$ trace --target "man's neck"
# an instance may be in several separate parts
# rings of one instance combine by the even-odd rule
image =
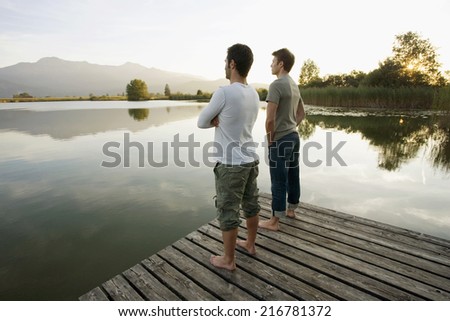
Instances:
[[[232,73],[230,77],[230,84],[237,83],[247,84],[247,82],[246,77],[243,77],[236,73]]]
[[[246,85],[247,85],[247,79],[246,77],[242,77],[237,75],[233,77],[232,75],[230,78],[230,85],[235,83],[236,82]]]
[[[288,72],[284,70],[280,70],[280,71],[277,75],[277,77],[278,79],[288,75],[290,74]]]

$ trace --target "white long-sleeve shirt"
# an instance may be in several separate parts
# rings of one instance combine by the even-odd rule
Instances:
[[[198,128],[210,128],[214,126],[210,122],[218,115],[219,126],[215,128],[214,146],[216,150],[215,155],[215,159],[223,164],[238,165],[249,163],[259,159],[255,151],[256,144],[253,141],[252,134],[252,130],[258,114],[259,108],[259,97],[255,89],[250,86],[236,82],[227,86],[221,87],[215,92],[206,108],[200,113],[198,120]]]

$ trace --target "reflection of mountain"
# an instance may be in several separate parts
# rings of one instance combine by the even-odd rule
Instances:
[[[179,106],[181,107],[151,108],[150,113],[146,119],[135,120],[132,111],[130,115],[129,109],[118,109],[74,110],[36,112],[25,110],[0,110],[0,130],[13,130],[27,133],[33,135],[48,135],[56,139],[69,139],[76,136],[93,134],[121,129],[134,132],[140,131],[153,126],[157,126],[175,121],[196,117],[201,109],[197,106]],[[143,112],[138,112],[140,118]],[[145,114],[146,109],[142,109]]]
[[[401,165],[405,163],[416,156],[421,147],[425,147],[429,159],[434,166],[441,168],[446,171],[450,171],[450,122],[448,116],[415,117],[401,116],[378,116],[370,115],[362,117],[354,116],[319,115],[310,115],[305,122],[300,128],[299,131],[303,139],[308,139],[315,130],[310,128],[317,125],[323,128],[330,128],[342,130],[348,133],[361,133],[362,137],[367,140],[379,150],[379,167],[386,169],[390,171],[399,169]]]

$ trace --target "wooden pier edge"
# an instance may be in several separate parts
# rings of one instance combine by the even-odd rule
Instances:
[[[281,219],[280,231],[275,232],[259,229],[257,237],[257,255],[251,255],[238,247],[236,253],[237,271],[231,272],[215,268],[209,262],[209,256],[222,253],[223,247],[220,229],[217,220],[212,221],[167,247],[81,296],[79,300],[97,301],[120,300],[172,300],[262,300],[279,301],[302,300],[326,301],[341,300],[397,300],[429,300],[450,301],[450,240],[427,235],[379,222],[301,202],[294,219],[286,218]],[[270,217],[271,194],[260,193],[261,219]],[[245,238],[246,229],[244,219],[239,228],[239,238]]]

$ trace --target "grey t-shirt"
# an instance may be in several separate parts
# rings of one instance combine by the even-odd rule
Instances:
[[[266,102],[271,102],[277,104],[278,106],[276,113],[274,130],[275,132],[273,138],[274,141],[278,140],[286,135],[296,131],[297,124],[296,121],[296,115],[299,102],[301,98],[299,88],[289,75],[285,75],[271,83],[266,100]]]

